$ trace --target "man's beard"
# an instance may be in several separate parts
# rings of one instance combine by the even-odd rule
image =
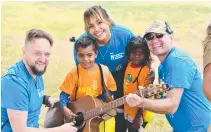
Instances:
[[[42,71],[41,71],[37,69],[35,65],[29,65],[30,68],[32,72],[36,75],[38,74],[41,75],[45,73],[47,67],[46,65]]]

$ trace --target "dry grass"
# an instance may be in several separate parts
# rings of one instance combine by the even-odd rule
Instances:
[[[48,69],[47,73],[44,76],[46,89],[45,93],[50,95],[57,96],[59,92],[58,89],[69,70],[74,66],[72,50],[72,43],[68,42],[68,38],[71,36],[79,36],[84,31],[83,22],[83,13],[85,9],[95,4],[99,5],[99,4],[106,8],[111,15],[114,21],[131,29],[136,34],[143,34],[145,29],[153,20],[158,19],[168,21],[175,33],[175,45],[180,48],[189,53],[197,63],[201,70],[202,68],[202,47],[201,43],[204,38],[206,27],[210,20],[211,16],[211,2],[202,3],[204,2],[182,3],[167,3],[161,2],[157,3],[139,2],[2,2],[2,45],[2,53],[1,68],[2,74],[14,63],[22,57],[21,49],[23,45],[26,31],[32,28],[40,28],[49,32],[52,34],[55,42],[54,49]],[[151,132],[166,132],[171,131],[171,128],[163,115],[158,115],[156,114],[150,126],[146,131]],[[153,66],[156,71],[159,61],[154,56],[154,61]],[[40,122],[43,122],[45,107],[43,109]]]

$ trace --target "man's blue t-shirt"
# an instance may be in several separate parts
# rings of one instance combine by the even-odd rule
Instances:
[[[174,132],[206,132],[211,121],[211,105],[207,99],[206,99],[202,90],[202,80],[201,75],[196,64],[191,57],[182,51],[177,48],[172,48],[165,60],[159,65],[159,79],[168,84],[170,88],[184,88],[184,91],[177,111],[173,114],[166,114],[166,117],[170,124],[173,128]]]
[[[42,77],[43,76],[38,75],[37,74],[36,79],[32,78],[32,77],[27,70],[22,60],[13,65],[10,69],[9,67],[8,71],[2,76],[1,81],[1,125],[8,121],[8,115],[6,109],[11,109],[15,110],[26,111],[28,112],[27,123],[27,127],[34,127],[38,128],[39,126],[38,122],[40,113],[41,106],[43,101],[44,89],[44,83]],[[12,130],[9,122],[4,126],[2,131],[7,132],[11,132]]]
[[[95,62],[102,64],[107,66],[111,72],[115,72],[119,64],[121,64],[127,62],[127,58],[125,55],[125,49],[133,37],[135,37],[133,33],[128,29],[122,26],[118,25],[112,25],[110,29],[111,34],[111,38],[109,42],[105,45],[103,46],[99,46],[97,59],[96,57]],[[78,65],[78,61],[77,61],[75,49],[74,50],[74,59],[77,65]],[[82,34],[79,38],[83,37],[84,36],[89,35],[88,31],[87,33]]]

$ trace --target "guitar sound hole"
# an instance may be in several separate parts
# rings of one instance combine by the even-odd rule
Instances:
[[[84,117],[82,113],[80,112],[76,114],[77,116],[75,118],[75,122],[76,120],[75,126],[79,126],[83,124],[84,120]]]

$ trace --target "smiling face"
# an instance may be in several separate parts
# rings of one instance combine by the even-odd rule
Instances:
[[[147,44],[150,50],[154,55],[158,56],[158,57],[161,61],[164,60],[167,55],[171,49],[172,47],[173,35],[171,34],[164,34],[162,38],[158,38],[156,37],[156,33],[152,33],[150,34],[154,36],[152,40],[147,40]]]
[[[139,64],[143,63],[145,56],[144,58],[144,53],[142,49],[140,48],[138,48],[136,49],[132,51],[131,50],[130,56],[130,60],[133,64],[137,65],[141,65]]]
[[[93,45],[90,45],[88,46],[84,48],[85,47],[80,47],[77,49],[77,53],[76,53],[79,64],[85,69],[92,69],[95,65],[94,66],[95,62],[95,58],[97,57],[97,52],[95,52]]]
[[[98,43],[98,45],[104,45],[108,43],[111,37],[110,29],[111,25],[114,25],[114,21],[110,18],[106,10],[100,6],[96,6],[96,5],[87,9],[84,13],[84,20],[85,28],[86,32],[89,32],[92,36],[96,38],[96,40]]]
[[[47,66],[49,62],[49,58],[51,53],[51,46],[48,40],[44,38],[35,38],[28,42],[28,43],[23,49],[23,60],[25,65],[29,72],[33,77],[37,75],[38,74],[43,74],[46,70]]]
[[[92,16],[91,16],[88,23],[87,22],[88,29],[91,35],[96,38],[97,42],[101,44],[105,44],[109,42],[107,41],[109,41],[111,36],[110,35],[110,25],[108,21],[107,21],[103,18],[99,16],[95,15],[94,15]]]

